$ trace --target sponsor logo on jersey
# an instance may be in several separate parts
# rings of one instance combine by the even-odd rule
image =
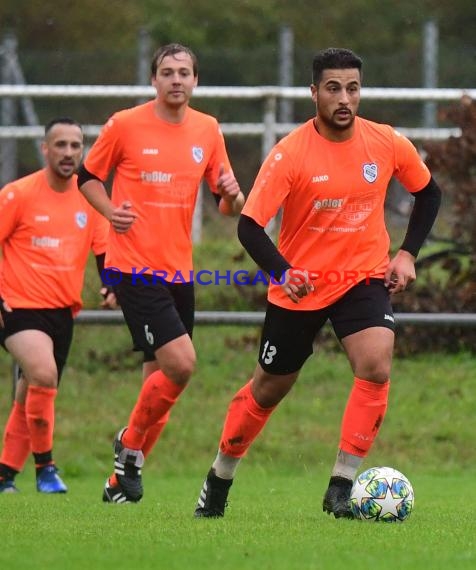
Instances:
[[[38,222],[48,222],[50,219],[49,215],[36,215],[34,218],[35,221]]]
[[[141,171],[141,178],[142,182],[149,183],[169,183],[171,180],[173,174],[159,171]]]
[[[38,236],[31,236],[31,242],[33,247],[50,248],[58,248],[60,244],[60,238],[55,238],[48,236],[36,237]]]
[[[204,153],[203,148],[195,146],[193,146],[192,149],[192,155],[195,162],[199,164],[202,162],[204,157]]]
[[[388,314],[384,314],[384,320],[388,320],[392,322],[395,322],[395,320],[393,316]]]
[[[377,164],[373,163],[367,163],[363,165],[363,175],[364,179],[370,183],[374,183],[377,178],[378,174],[378,169]]]
[[[86,227],[87,223],[87,213],[85,212],[80,211],[75,213],[75,219],[76,223],[79,228],[83,229]]]
[[[330,199],[314,200],[313,207],[315,210],[328,209],[326,210],[333,209],[338,209],[342,208],[344,201],[343,199],[334,199],[328,198]]]
[[[142,154],[145,155],[158,155],[159,151],[157,148],[143,148],[142,150]]]

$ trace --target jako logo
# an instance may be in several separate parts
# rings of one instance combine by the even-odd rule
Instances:
[[[314,183],[325,182],[329,180],[329,176],[325,174],[326,175],[321,175],[313,176],[312,179],[312,183]]]

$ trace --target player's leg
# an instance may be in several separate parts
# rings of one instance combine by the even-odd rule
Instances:
[[[227,503],[228,491],[232,484],[238,464],[247,451],[266,424],[272,413],[281,400],[289,391],[297,379],[299,371],[284,375],[267,374],[258,363],[254,374],[250,381],[241,388],[232,399],[227,412],[217,455],[208,473],[198,500],[195,512],[195,517],[222,517]]]
[[[159,439],[170,417],[170,409],[165,415],[160,418],[156,423],[148,428],[143,446],[142,447],[142,451],[144,455],[144,459],[146,459]],[[160,369],[154,355],[152,361],[144,361],[142,370],[143,372],[143,382],[145,382],[150,375]]]
[[[140,286],[128,283],[127,279],[121,282],[118,297],[134,342],[135,349],[154,355],[157,365],[143,384],[127,425],[117,435],[114,441],[115,463],[114,476],[107,480],[102,499],[107,502],[138,502],[142,497],[143,493],[141,472],[144,461],[143,447],[150,449],[152,441],[147,442],[147,434],[161,421],[165,421],[169,411],[176,402],[189,381],[195,365],[195,351],[191,340],[177,310],[173,296],[166,286],[160,284]]]
[[[169,284],[168,288],[174,300],[176,308],[188,334],[192,339],[194,325],[195,307],[195,300],[193,283],[184,284],[180,283],[178,284]],[[148,428],[142,449],[145,459],[147,457],[159,439],[170,417],[170,409],[154,424]],[[159,369],[159,365],[154,355],[149,356],[145,354],[143,366],[143,379],[144,381],[154,372]]]
[[[150,375],[143,384],[139,397],[129,419],[127,432],[124,434],[123,441],[126,446],[132,449],[143,449],[148,429],[159,421],[170,409],[176,402],[179,396],[186,386],[194,369],[195,361],[195,351],[191,340],[188,334],[183,335],[168,342],[155,351],[156,358],[159,368]]]
[[[6,339],[6,346],[13,357],[19,364],[28,383],[28,387],[26,391],[25,408],[26,423],[29,431],[31,449],[35,461],[37,485],[38,492],[53,493],[63,493],[68,490],[57,474],[57,470],[53,457],[53,447],[55,412],[55,399],[57,394],[58,380],[58,370],[54,355],[53,339],[46,333],[39,330],[25,330],[14,334]]]
[[[258,365],[251,380],[236,393],[229,406],[221,436],[217,455],[203,485],[195,511],[195,517],[223,517],[229,491],[239,462],[263,428],[277,405],[291,389],[297,379],[300,369],[313,350],[313,342],[317,328],[315,316],[309,312],[289,311],[269,304],[266,314],[259,351]]]
[[[28,385],[22,373],[21,373],[15,384],[15,393],[11,411],[3,432],[3,445],[0,457],[0,492],[11,493],[19,492],[14,482],[16,475],[22,471],[31,451],[30,440],[30,436],[26,419],[25,404],[27,389]]]
[[[342,419],[340,442],[328,489],[323,501],[323,510],[338,517],[353,518],[348,501],[353,481],[362,462],[367,455],[377,435],[386,413],[390,380],[390,374],[394,342],[394,324],[392,310],[387,292],[382,283],[377,281],[355,287],[340,304],[332,319],[337,334],[341,341],[352,368],[354,376],[353,384]]]

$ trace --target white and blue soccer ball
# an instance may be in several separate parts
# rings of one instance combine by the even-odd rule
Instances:
[[[412,485],[406,476],[394,468],[388,467],[373,467],[360,474],[355,481],[351,493],[350,503],[355,518],[367,521],[394,522],[402,522],[408,519],[414,507],[414,493]]]

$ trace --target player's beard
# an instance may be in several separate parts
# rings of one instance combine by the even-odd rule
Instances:
[[[334,113],[330,118],[321,114],[319,118],[320,118],[321,122],[325,124],[328,129],[343,132],[352,128],[355,120],[355,115],[350,115],[348,122],[344,123],[340,123],[334,119]]]
[[[59,164],[56,166],[51,168],[57,177],[66,180],[70,179],[75,173],[77,169],[75,165],[67,165],[68,167],[71,166],[71,168],[66,171],[62,169],[61,165]]]

